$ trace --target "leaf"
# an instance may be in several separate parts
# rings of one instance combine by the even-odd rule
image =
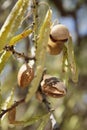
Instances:
[[[3,102],[3,104],[1,104],[3,109],[5,110],[10,107],[13,103],[14,102],[14,89],[16,88],[14,87],[11,89],[11,92],[8,98],[6,99],[6,101]],[[3,117],[1,121],[1,127],[4,127],[5,121],[7,123],[6,125],[6,129],[8,125],[7,125],[8,124],[8,120],[7,120],[8,118],[7,118],[8,116],[7,116],[8,114],[5,114]],[[9,118],[12,119],[14,117],[10,115],[10,117]],[[12,113],[9,113],[12,114]],[[15,116],[14,116],[15,117]]]
[[[47,118],[46,116],[45,120],[42,121],[38,128],[38,130],[44,130],[44,128],[46,125],[49,119],[49,117]]]
[[[4,46],[8,43],[10,39],[17,30],[21,23],[24,16],[24,14],[28,6],[29,0],[18,0],[11,12],[5,22],[3,26],[0,31],[0,45],[1,43],[0,48],[0,52],[2,50]]]
[[[44,68],[45,63],[46,59],[45,61],[46,57],[46,48],[48,41],[50,30],[51,23],[51,19],[52,11],[50,10],[48,10],[44,21],[40,29],[39,34],[39,38],[37,42],[36,57],[36,75],[31,84],[31,88],[30,88],[26,97],[26,102],[29,101],[36,91],[38,87],[39,83],[41,79]]]
[[[18,35],[13,37],[9,42],[9,45],[14,45],[15,44],[22,39],[26,37],[33,32],[31,31],[33,30],[29,29],[25,31]],[[1,56],[0,59],[0,74],[3,69],[8,60],[11,55],[11,52],[8,52],[4,51]]]
[[[34,117],[33,117],[30,119],[26,121],[25,120],[24,126],[28,126],[40,120],[45,120],[47,117],[48,119],[50,114],[48,112],[47,114]]]
[[[67,45],[65,46],[67,46],[68,60],[69,66],[70,68],[72,81],[76,83],[77,81],[78,83],[78,70],[75,58],[73,45],[72,40],[72,38],[70,37]]]
[[[23,125],[24,127],[29,126],[41,120],[49,119],[50,114],[48,112],[47,114],[33,117],[29,119],[28,119],[25,121],[15,121],[11,124],[17,125],[18,126]]]
[[[15,87],[12,87],[9,97],[8,103],[7,104],[7,108],[8,108],[14,103],[14,99]]]
[[[14,108],[8,112],[8,121],[11,123],[15,121],[16,115],[16,107]]]
[[[2,108],[1,110],[2,104],[2,99],[1,88],[0,89],[0,114],[1,112]],[[1,122],[0,120],[0,124],[1,126]]]
[[[8,52],[4,51],[0,58],[0,74],[3,69],[8,59],[9,56],[10,58],[11,52]]]
[[[62,68],[63,76],[63,80],[66,85],[67,87],[68,85],[69,75],[70,69],[69,68],[68,57],[67,48],[64,44],[63,51],[63,55]]]
[[[29,29],[22,32],[22,33],[16,36],[15,36],[10,40],[9,45],[13,45],[17,43],[19,41],[23,39],[28,36],[28,35],[32,33],[32,31],[33,30]]]
[[[11,87],[11,91],[10,94],[6,100],[6,101],[3,102],[2,107],[4,109],[8,108],[13,104],[14,100],[14,94],[15,90],[14,92],[15,88],[14,86],[12,89]]]

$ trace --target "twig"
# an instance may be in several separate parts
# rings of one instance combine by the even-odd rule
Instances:
[[[59,125],[55,118],[53,113],[54,109],[51,109],[50,102],[48,102],[48,101],[45,94],[42,94],[43,100],[42,102],[44,103],[48,111],[49,113],[50,111],[50,118],[53,130],[59,130]]]
[[[45,105],[48,111],[51,112],[50,102],[48,102],[48,101],[45,94],[42,93],[42,96],[43,100],[42,101]]]
[[[33,41],[37,48],[37,33],[38,19],[38,13],[37,9],[38,5],[38,1],[36,0],[31,1],[33,2],[33,7],[32,5],[33,13],[33,33],[34,37],[33,35]]]
[[[48,111],[49,113],[50,111],[50,119],[52,126],[53,130],[59,130],[59,125],[55,118],[53,113],[54,109],[51,108],[50,103],[47,99],[47,96],[42,92],[40,84],[38,90],[39,91],[42,97],[42,101],[45,105]],[[43,78],[44,74],[46,74],[46,68],[43,72],[42,78],[41,81]]]
[[[18,56],[22,58],[25,58],[23,59],[27,62],[30,60],[36,60],[35,57],[36,56],[31,57],[27,56],[24,55],[24,53],[20,53],[16,51],[15,50],[13,45],[9,46],[10,45],[6,45],[3,49],[7,51],[11,51],[13,53],[11,54],[16,54]]]
[[[16,107],[20,104],[24,102],[25,102],[25,98],[21,99],[20,101],[16,101],[11,107],[5,110],[2,109],[2,111],[0,115],[0,118],[2,118],[2,116],[11,110]]]

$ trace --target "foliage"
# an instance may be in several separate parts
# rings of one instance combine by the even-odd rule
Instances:
[[[0,91],[1,89],[0,98],[0,105],[1,103],[0,112],[1,123],[0,125],[1,129],[8,129],[12,124],[13,129],[17,129],[19,125],[22,130],[23,128],[32,126],[33,128],[37,128],[40,130],[46,129],[47,124],[54,129],[55,129],[55,124],[58,124],[58,119],[59,121],[61,127],[61,120],[59,120],[58,117],[54,118],[54,113],[57,113],[57,110],[54,106],[54,111],[50,108],[48,100],[52,102],[56,99],[50,99],[49,97],[49,93],[46,94],[48,95],[43,94],[41,90],[39,91],[41,83],[43,79],[45,72],[44,68],[47,67],[47,71],[49,70],[49,66],[47,66],[48,59],[51,59],[55,57],[57,58],[55,60],[56,62],[61,54],[61,70],[57,76],[61,77],[61,75],[63,75],[62,79],[64,84],[67,88],[68,89],[69,80],[71,80],[75,83],[79,82],[78,81],[78,72],[74,54],[74,50],[73,46],[72,39],[69,35],[69,38],[66,44],[64,44],[63,48],[62,53],[56,56],[52,57],[48,54],[46,49],[48,45],[48,43],[50,36],[50,31],[54,24],[51,20],[52,20],[52,10],[51,10],[49,5],[48,4],[43,2],[39,4],[36,0],[31,1],[27,0],[18,0],[12,10],[5,22],[0,31],[0,73],[3,74],[3,71],[6,75],[6,70],[9,71],[8,75],[8,79],[6,76],[6,80],[5,82],[5,78],[1,80],[1,86]],[[35,74],[34,78],[29,86],[25,90],[17,85],[17,76],[19,65],[24,63],[28,64],[34,68]],[[31,43],[31,47],[26,51],[27,53],[28,54],[33,51],[33,47],[35,49],[34,54],[34,56],[30,56],[23,54],[25,53],[18,52],[17,53],[13,46],[17,46],[20,41],[26,38],[26,37],[30,39],[28,39]],[[37,18],[39,7],[41,4],[46,5],[44,6],[48,8],[44,16],[44,19],[40,25],[40,28],[38,25],[38,17],[39,17],[40,20],[42,15],[38,16]],[[28,16],[31,22],[23,29],[22,33],[19,34],[15,36],[15,32],[19,31],[19,27],[23,28],[23,22],[27,22],[25,21]],[[41,102],[40,105],[37,101],[36,96],[37,91],[41,92],[40,95]],[[62,93],[62,96],[64,96],[62,89],[59,86],[59,88],[55,90],[58,91],[58,95]],[[11,56],[22,59],[21,63],[17,63],[19,62],[15,60]],[[32,9],[28,10],[33,12],[30,16],[30,12],[27,12],[26,16],[25,17],[25,12],[27,11],[28,7]],[[74,125],[78,120],[79,119],[75,116],[71,119],[75,121]],[[65,109],[65,105],[67,98],[67,96],[62,107]],[[5,67],[9,66],[10,65],[11,70]],[[52,81],[56,81],[57,80],[53,77]],[[63,112],[61,111],[60,110],[61,116],[62,117]],[[19,100],[14,103],[14,100],[18,100],[17,99]],[[21,115],[22,111],[24,115]],[[48,123],[50,119],[51,123]],[[41,104],[44,103],[44,106]],[[33,60],[33,64],[32,66],[32,62]],[[34,124],[34,127],[33,126],[32,124]],[[30,2],[30,5],[28,3]],[[65,89],[64,86],[63,89]],[[21,45],[22,47],[22,42]],[[52,60],[51,63],[52,65]]]

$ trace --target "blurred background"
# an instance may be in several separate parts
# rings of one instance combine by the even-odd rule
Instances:
[[[58,21],[58,23],[61,23],[67,26],[72,36],[77,65],[78,65],[79,73],[79,80],[77,84],[74,84],[74,83],[70,81],[68,86],[67,89],[67,94],[64,98],[60,99],[56,99],[49,98],[52,107],[56,108],[54,114],[59,126],[58,130],[86,130],[87,128],[87,67],[87,17],[87,1],[85,0],[43,0],[48,3],[50,3],[49,4],[53,11],[52,21]],[[12,87],[16,88],[15,96],[15,100],[19,99],[25,96],[27,92],[27,88],[24,90],[20,89],[17,85],[17,78],[16,80],[18,70],[21,65],[22,65],[22,61],[18,61],[13,57],[11,57],[8,62],[3,71],[0,75],[1,87],[1,89],[3,101],[6,100],[9,95],[10,91]],[[22,118],[26,119],[35,115],[45,112],[45,108],[43,104],[39,103],[35,97],[33,98],[32,98],[31,102],[25,105],[25,104],[18,106],[17,111],[17,116],[16,114],[18,120]],[[4,22],[17,0],[0,0],[0,28],[1,28]],[[48,73],[59,76],[58,75],[59,72],[60,74],[61,60],[61,55],[59,56],[50,56],[48,57],[48,61],[46,65],[49,69],[48,68]],[[29,38],[25,38],[27,39],[21,41],[16,47],[17,51],[26,53],[27,54],[30,43]],[[29,127],[21,128],[23,127],[9,128],[7,129],[11,130],[9,129],[16,130],[16,129],[21,130],[35,130],[37,126],[37,124],[34,125]],[[24,30],[27,25],[28,27],[28,19],[27,19],[21,28],[18,33],[22,30]],[[45,4],[43,7],[43,13],[45,9]],[[22,117],[21,113],[24,113],[24,117]],[[40,0],[41,3],[42,0]]]

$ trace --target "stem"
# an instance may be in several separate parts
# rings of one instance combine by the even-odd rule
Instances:
[[[43,100],[42,101],[45,105],[48,111],[49,113],[50,111],[50,118],[53,130],[58,130],[59,128],[59,126],[55,118],[53,113],[54,109],[51,109],[51,107],[49,101],[47,99],[46,95],[42,93],[41,89],[40,92],[42,96]],[[40,89],[40,88],[39,87],[39,89]]]
[[[36,56],[36,75],[31,84],[32,87],[29,88],[28,93],[26,97],[26,102],[30,102],[29,101],[34,94],[37,90],[42,76],[45,65],[46,59],[46,49],[48,41],[50,31],[51,21],[52,11],[50,10],[48,10],[43,23],[39,31],[40,36],[37,42],[38,42],[37,45],[36,54],[35,58]]]
[[[30,60],[35,60],[35,57],[29,57],[24,55],[24,53],[20,53],[16,51],[15,50],[13,45],[10,46],[8,45],[4,47],[4,50],[9,51],[11,51],[14,55],[15,53],[18,57],[25,58],[23,59],[27,62]]]
[[[38,17],[37,8],[38,4],[37,0],[33,0],[33,32],[34,38],[33,36],[33,41],[37,47],[37,27],[38,23],[37,19]]]
[[[58,123],[55,118],[53,113],[54,109],[51,109],[50,104],[47,100],[45,95],[45,98],[43,100],[44,104],[45,104],[48,111],[49,113],[50,111],[50,118],[53,130],[58,130],[59,126]]]
[[[2,116],[11,110],[16,107],[20,104],[24,102],[25,102],[25,98],[21,99],[20,101],[16,101],[11,107],[5,110],[2,110],[2,113],[0,114],[0,118],[2,118]]]

